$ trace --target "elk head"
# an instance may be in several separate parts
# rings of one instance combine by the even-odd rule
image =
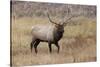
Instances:
[[[52,20],[51,19],[48,12],[47,11],[47,15],[48,17],[50,22],[54,24],[55,24],[55,28],[60,32],[64,32],[64,28],[67,24],[67,22],[68,24],[70,20],[74,17],[76,16],[72,16],[66,19],[66,21],[58,23]]]

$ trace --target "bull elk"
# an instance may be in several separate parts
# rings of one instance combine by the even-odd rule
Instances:
[[[57,53],[58,52],[59,54],[60,47],[58,43],[58,41],[62,38],[64,31],[64,27],[65,27],[67,23],[65,23],[73,17],[75,16],[73,16],[69,18],[64,22],[60,23],[55,23],[57,22],[52,21],[48,13],[47,14],[48,18],[51,23],[52,24],[46,25],[36,25],[32,27],[32,41],[30,45],[31,53],[34,46],[35,52],[35,53],[39,52],[37,50],[37,46],[38,46],[40,42],[48,42],[49,49],[50,53],[52,52],[52,48],[51,45],[54,44],[55,44],[55,45],[58,49]]]

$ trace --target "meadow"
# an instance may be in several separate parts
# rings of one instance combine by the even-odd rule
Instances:
[[[12,35],[10,36],[12,36],[11,40],[12,44],[11,43],[12,47],[11,49],[12,51],[12,56],[11,54],[12,64],[14,66],[32,65],[49,64],[53,64],[70,63],[85,62],[89,62],[96,61],[96,18],[89,18],[81,16],[81,17],[76,18],[72,19],[74,23],[74,25],[71,21],[65,28],[65,31],[63,37],[59,42],[60,48],[60,52],[58,55],[57,50],[57,49],[55,45],[52,46],[53,50],[51,54],[49,52],[48,43],[42,42],[39,44],[38,49],[38,54],[35,54],[34,50],[31,54],[30,47],[30,43],[32,38],[31,34],[31,30],[32,26],[36,25],[37,24],[48,24],[49,21],[48,18],[44,17],[32,17],[34,18],[25,17],[17,19],[13,19],[12,17],[12,32],[11,30]]]

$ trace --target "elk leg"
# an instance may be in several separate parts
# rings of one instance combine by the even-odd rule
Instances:
[[[36,43],[34,45],[35,53],[39,52],[37,50],[37,46],[39,45],[40,41],[41,40],[36,40]]]
[[[35,40],[32,40],[31,44],[30,45],[31,53],[32,51],[33,45],[35,44]]]
[[[58,49],[57,53],[58,52],[59,54],[60,47],[57,42],[56,44],[55,42],[55,44]]]
[[[49,48],[50,54],[52,52],[51,43],[49,43]]]

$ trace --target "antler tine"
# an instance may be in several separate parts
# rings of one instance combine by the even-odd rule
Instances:
[[[73,17],[77,17],[81,15],[74,15],[72,16],[65,21],[64,20],[63,25],[66,25],[70,19],[71,20]]]
[[[51,19],[48,12],[47,11],[47,15],[49,19],[49,21],[57,25],[60,25],[58,24],[51,20]]]

